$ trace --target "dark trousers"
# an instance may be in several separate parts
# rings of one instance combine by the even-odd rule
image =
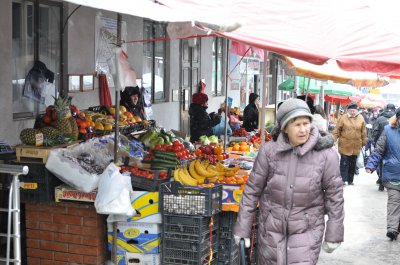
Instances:
[[[342,178],[343,181],[347,181],[349,184],[353,182],[355,172],[356,168],[357,155],[345,156],[347,155],[341,155],[340,164],[340,171]]]

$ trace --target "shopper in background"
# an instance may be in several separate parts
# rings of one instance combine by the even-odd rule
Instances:
[[[387,104],[386,108],[385,109],[381,115],[377,118],[373,125],[372,137],[374,145],[377,143],[380,136],[383,131],[385,126],[389,123],[388,121],[391,117],[395,115],[395,106],[392,104]],[[377,184],[379,184],[379,186],[378,190],[380,191],[384,191],[384,187],[382,183],[382,163],[380,163],[376,171],[378,176]]]
[[[251,93],[249,96],[249,104],[245,107],[244,111],[243,122],[243,128],[244,128],[249,132],[253,131],[258,129],[258,125],[259,113],[258,109],[259,105],[259,96],[255,93]]]
[[[313,115],[313,119],[312,124],[315,125],[318,129],[326,132],[328,129],[328,122],[324,110],[321,105],[317,105],[313,108],[315,108],[315,111]]]
[[[332,148],[335,140],[330,134],[322,138],[317,128],[311,125],[313,117],[308,106],[304,101],[297,99],[289,99],[282,104],[277,113],[277,126],[274,130],[273,141],[268,142],[260,149],[244,191],[240,204],[240,209],[237,222],[234,229],[234,236],[237,243],[242,237],[249,246],[252,223],[257,207],[259,207],[258,228],[258,264],[268,265],[277,264],[301,264],[316,265],[321,247],[328,253],[333,252],[343,240],[344,228],[344,210],[343,187],[339,169],[339,160],[336,151]],[[328,217],[325,229],[325,213]]]
[[[208,114],[206,110],[207,110],[208,106],[208,96],[204,93],[198,92],[200,93],[193,94],[192,98],[192,102],[189,108],[190,122],[190,141],[193,143],[198,140],[199,140],[200,136],[204,135],[209,136],[213,135],[212,127],[220,123],[221,117],[217,114],[213,112],[213,113]]]
[[[121,97],[120,102],[120,106],[124,106],[125,108],[136,116],[140,117],[143,121],[146,118],[144,110],[143,103],[141,99],[141,95],[139,87],[137,86],[133,87],[129,86],[125,87],[124,91],[120,93]]]
[[[240,108],[238,107],[234,107],[230,112],[230,125],[232,129],[233,130],[238,129],[243,125],[243,121],[241,121],[239,117],[240,115]]]
[[[351,102],[347,107],[347,114],[342,115],[338,122],[334,131],[333,130],[333,135],[338,141],[339,152],[341,156],[340,163],[340,170],[343,181],[343,184],[348,183],[348,185],[353,185],[353,182],[356,169],[356,161],[361,149],[366,143],[366,125],[363,117],[359,113],[357,109],[358,107],[356,102]]]
[[[232,135],[232,130],[229,124],[230,120],[229,116],[226,116],[225,113],[225,103],[222,103],[219,109],[218,110],[218,114],[221,118],[219,123],[213,127],[212,128],[213,135],[220,136],[225,135],[225,115],[228,120],[228,123],[226,124],[227,128],[227,134],[228,136]],[[230,117],[232,117],[231,115]]]
[[[376,144],[375,150],[370,157],[366,166],[366,172],[371,173],[379,168],[381,162],[383,161],[382,172],[382,180],[383,186],[388,190],[387,217],[387,232],[386,236],[392,240],[396,240],[399,233],[400,213],[400,108],[398,108],[395,113],[394,117],[390,118],[389,124],[385,126]]]

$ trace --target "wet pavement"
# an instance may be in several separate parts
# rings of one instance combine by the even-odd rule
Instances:
[[[344,241],[338,249],[330,254],[326,253],[322,251],[317,265],[400,265],[400,239],[392,242],[386,237],[386,215],[387,191],[379,192],[376,183],[377,178],[376,174],[367,174],[364,170],[360,170],[360,175],[355,176],[354,186],[345,186],[344,190],[345,202],[345,236]]]

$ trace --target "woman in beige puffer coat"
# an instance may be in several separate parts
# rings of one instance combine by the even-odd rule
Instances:
[[[324,238],[323,249],[331,253],[343,240],[344,228],[343,187],[339,169],[339,162],[338,155],[333,148],[334,138],[327,134],[321,135],[315,127],[311,127],[312,116],[308,107],[305,102],[297,99],[290,99],[282,104],[277,113],[278,129],[274,134],[274,140],[264,145],[260,150],[243,194],[238,219],[234,229],[235,239],[250,237],[252,223],[258,204],[260,213],[258,221],[258,264],[267,265],[277,264],[282,265],[292,264],[301,265],[313,265],[317,263],[322,243]],[[329,215],[325,226],[324,214]]]

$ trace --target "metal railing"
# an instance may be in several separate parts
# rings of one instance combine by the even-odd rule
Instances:
[[[8,209],[4,208],[0,208],[0,212],[8,212],[7,229],[7,234],[0,233],[0,237],[7,237],[7,250],[5,258],[0,258],[0,261],[5,261],[5,264],[8,265],[12,262],[17,265],[21,265],[21,242],[20,219],[20,186],[19,175],[26,175],[29,171],[28,166],[14,165],[0,164],[0,173],[4,173],[13,175],[12,182],[10,186],[8,206]],[[12,259],[10,258],[11,242],[11,238],[13,238],[13,250],[14,254]],[[11,224],[12,223],[13,230],[11,233]]]

